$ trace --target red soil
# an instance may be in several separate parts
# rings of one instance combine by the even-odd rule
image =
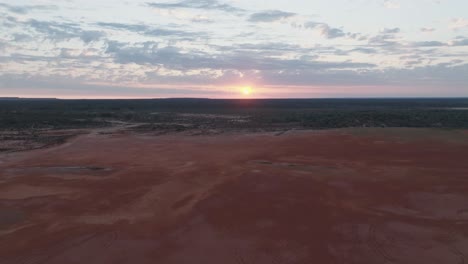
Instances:
[[[117,136],[89,134],[57,147],[0,156],[0,263],[100,263],[253,263],[257,264],[270,263],[463,263],[468,253],[468,147],[466,134],[457,133],[460,143],[430,136],[438,131],[424,130],[421,136],[405,139],[406,130],[399,130],[391,135],[375,132],[358,135],[350,130],[317,132],[297,132],[276,136],[270,134],[203,136],[176,136],[148,137],[130,134]]]

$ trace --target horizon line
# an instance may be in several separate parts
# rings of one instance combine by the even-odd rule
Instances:
[[[285,97],[281,98],[277,97],[245,98],[247,97],[225,98],[195,97],[128,97],[111,97],[101,98],[97,97],[93,98],[78,97],[74,98],[54,97],[7,97],[9,96],[3,97],[0,96],[0,100],[65,100],[63,101],[70,100],[176,100],[180,99],[207,100],[309,100],[344,99],[350,100],[357,99],[369,99],[367,100],[376,99],[468,99],[468,96],[457,97],[455,96],[404,96],[374,97],[373,96],[367,97],[300,97],[296,98],[292,97],[291,98]]]

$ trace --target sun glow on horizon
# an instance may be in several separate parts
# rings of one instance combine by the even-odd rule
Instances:
[[[246,87],[242,87],[241,90],[242,94],[246,96],[247,96],[251,95],[253,91],[251,87],[249,86],[244,86]]]

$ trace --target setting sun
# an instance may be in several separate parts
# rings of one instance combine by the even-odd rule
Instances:
[[[242,90],[242,94],[247,95],[253,94],[252,93],[252,88],[249,86],[245,86],[247,87],[243,87]]]

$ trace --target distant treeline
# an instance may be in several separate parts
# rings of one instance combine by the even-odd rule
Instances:
[[[0,99],[0,129],[59,128],[97,127],[110,125],[109,121],[141,122],[150,123],[170,123],[179,120],[181,113],[210,114],[220,115],[227,114],[248,117],[248,122],[243,123],[227,122],[218,119],[210,121],[204,120],[203,123],[215,127],[219,126],[236,128],[238,126],[253,128],[264,128],[280,126],[286,127],[311,128],[368,127],[431,127],[454,128],[468,128],[468,98],[459,99],[281,99],[223,100],[201,99],[162,99],[140,100],[64,100],[46,99],[40,100]],[[192,122],[195,126],[202,121],[198,118],[185,118],[184,122]]]

